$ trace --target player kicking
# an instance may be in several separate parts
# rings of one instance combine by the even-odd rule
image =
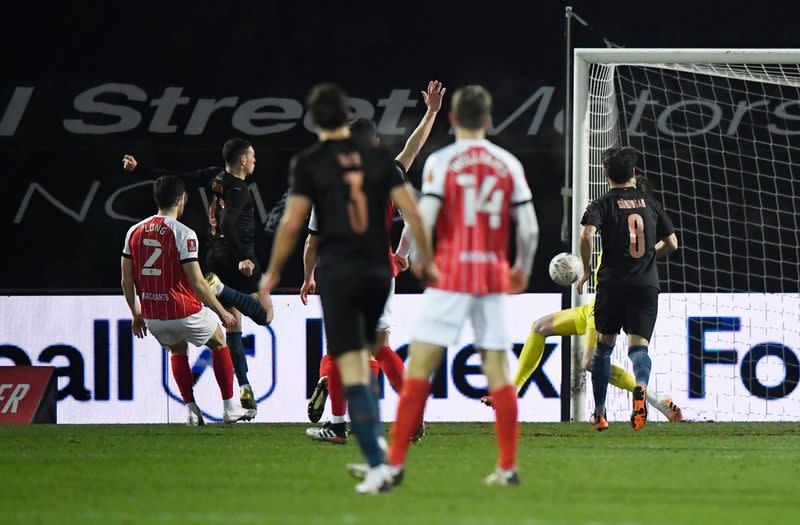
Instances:
[[[290,193],[285,212],[275,236],[270,265],[260,284],[260,293],[267,293],[279,283],[281,270],[291,253],[313,204],[319,218],[319,289],[323,312],[328,352],[336,360],[344,388],[353,432],[369,465],[363,481],[356,486],[357,493],[375,493],[390,490],[392,478],[385,460],[378,401],[373,388],[375,383],[368,366],[368,346],[374,346],[376,327],[388,295],[391,273],[388,255],[389,240],[385,226],[387,201],[390,195],[411,226],[427,276],[435,277],[430,241],[421,220],[412,189],[397,172],[390,157],[385,151],[354,141],[346,124],[348,116],[348,97],[338,85],[322,84],[312,90],[307,106],[321,141],[294,158],[291,165]]]
[[[580,252],[585,272],[576,284],[577,292],[582,295],[584,286],[591,276],[591,258],[594,248],[594,236],[599,228],[603,249],[603,258],[598,271],[594,310],[598,341],[591,365],[592,381],[595,404],[594,415],[596,429],[603,432],[608,426],[605,416],[605,399],[611,372],[610,358],[620,328],[628,334],[628,356],[632,363],[636,384],[633,390],[633,410],[630,423],[637,432],[645,425],[647,417],[647,389],[651,368],[648,347],[657,316],[659,287],[659,279],[656,258],[665,256],[678,248],[678,240],[672,223],[657,201],[646,192],[636,187],[635,176],[636,152],[629,148],[612,147],[603,153],[604,174],[611,188],[608,192],[588,205],[581,222],[583,228],[580,239]]]
[[[531,375],[539,366],[544,351],[546,338],[552,335],[564,336],[583,335],[584,353],[581,365],[585,371],[591,372],[591,366],[596,347],[597,339],[594,316],[594,298],[590,303],[556,312],[542,317],[534,321],[529,335],[520,354],[517,370],[512,381],[518,390],[523,388]],[[672,400],[670,396],[647,390],[647,399],[649,404],[657,409],[671,422],[683,422],[682,411]],[[636,385],[635,378],[623,368],[616,365],[611,365],[610,384],[632,393]],[[487,406],[492,406],[491,396],[486,396],[480,399]],[[637,188],[645,183],[637,176]],[[598,424],[593,414],[590,419],[593,425]],[[658,254],[658,244],[656,248]]]
[[[133,317],[132,328],[136,337],[143,338],[149,330],[161,345],[170,349],[172,373],[187,409],[187,426],[204,425],[202,414],[194,401],[193,378],[187,355],[187,341],[196,346],[208,346],[212,351],[213,370],[223,398],[223,420],[227,423],[251,419],[256,413],[235,404],[233,398],[233,363],[219,325],[219,318],[227,328],[235,323],[234,317],[224,309],[209,288],[201,272],[197,257],[198,241],[195,232],[178,221],[184,210],[187,196],[184,183],[176,176],[163,176],[154,182],[153,195],[158,207],[158,214],[141,221],[127,231],[121,262],[123,291]],[[215,317],[209,309],[201,304],[202,299],[220,318]]]
[[[510,153],[484,139],[490,122],[491,96],[482,86],[468,86],[455,93],[449,122],[455,127],[456,142],[430,156],[425,164],[420,210],[428,227],[436,226],[436,261],[441,274],[439,280],[425,290],[419,319],[411,346],[405,381],[392,431],[392,443],[389,451],[390,471],[396,483],[400,483],[411,436],[421,421],[431,386],[429,379],[440,363],[446,347],[457,343],[462,325],[469,317],[475,333],[475,342],[494,402],[496,418],[495,431],[500,452],[496,470],[484,480],[487,485],[515,485],[520,483],[516,465],[516,452],[519,429],[516,392],[508,378],[506,352],[509,347],[505,324],[505,293],[520,293],[526,288],[538,240],[538,228],[530,191],[520,162]],[[507,255],[511,217],[517,225],[517,259],[510,271]],[[363,465],[349,465],[349,471],[356,477],[363,476]]]
[[[185,181],[204,188],[210,187],[214,195],[208,211],[211,239],[206,259],[206,267],[211,273],[206,276],[211,286],[218,289],[216,275],[220,276],[228,287],[251,295],[254,300],[260,273],[255,253],[254,238],[255,219],[252,200],[246,181],[255,171],[255,152],[249,141],[233,137],[223,145],[222,154],[225,167],[215,166],[177,175]],[[240,396],[241,403],[247,408],[256,408],[256,403],[247,374],[247,362],[242,343],[241,313],[248,315],[259,323],[262,316],[257,305],[250,304],[246,311],[240,310],[236,304],[227,302],[226,297],[220,297],[221,301],[236,318],[236,324],[226,332],[226,341],[230,349],[236,376],[241,389]],[[156,176],[167,173],[164,169],[138,167],[138,161],[131,155],[124,155],[123,160],[123,169],[131,173],[143,171],[145,176]],[[267,317],[266,324],[272,321],[274,313],[270,297],[265,297],[264,309]]]
[[[377,326],[376,343],[372,356],[371,365],[376,361],[395,391],[401,393],[405,368],[402,360],[389,345],[392,305],[397,274],[409,268],[408,257],[412,246],[409,226],[405,223],[396,254],[389,246],[389,256],[392,267],[392,278],[390,292]],[[330,394],[332,418],[322,426],[307,429],[306,434],[310,439],[338,444],[347,443],[344,396],[334,360],[323,358],[320,368],[320,378],[308,405],[308,417],[313,423],[320,420],[328,393]],[[446,89],[440,81],[429,81],[427,91],[420,92],[428,109],[417,127],[408,139],[403,149],[395,159],[395,166],[403,179],[427,140],[441,106]],[[318,227],[316,213],[312,210],[303,258],[304,266],[304,281],[300,291],[303,304],[307,304],[308,294],[315,294],[316,286],[314,275],[317,258]],[[366,119],[357,119],[349,124],[351,137],[358,142],[376,147],[380,146],[380,139],[374,122]],[[389,235],[397,212],[390,198],[387,209],[386,224]],[[424,424],[411,438],[416,443],[424,433]]]

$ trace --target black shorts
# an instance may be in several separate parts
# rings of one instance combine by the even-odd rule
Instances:
[[[623,329],[627,335],[637,335],[650,341],[657,317],[659,289],[652,287],[602,287],[597,289],[594,310],[596,331],[601,334],[616,335]]]
[[[207,271],[217,274],[223,283],[245,294],[257,293],[261,274],[258,261],[254,255],[249,258],[255,264],[255,268],[251,276],[247,277],[238,270],[238,265],[240,261],[236,259],[223,241],[219,240],[212,240],[209,245],[206,262],[207,262]]]
[[[317,289],[321,300],[327,343],[327,352],[333,357],[338,357],[349,351],[360,350],[376,342],[377,323],[383,311],[389,292],[391,273],[389,269],[377,269],[358,264],[346,265],[342,262],[325,268],[318,268]]]

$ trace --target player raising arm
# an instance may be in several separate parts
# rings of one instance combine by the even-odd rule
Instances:
[[[603,247],[603,258],[597,274],[597,283],[595,299],[595,323],[598,334],[598,343],[592,362],[592,381],[595,404],[594,416],[596,429],[603,432],[608,426],[605,416],[605,399],[611,372],[610,356],[621,328],[628,334],[628,355],[632,363],[636,384],[633,391],[633,409],[630,422],[635,430],[639,430],[645,425],[647,417],[646,391],[651,369],[648,347],[657,316],[659,287],[659,278],[656,259],[677,250],[678,242],[672,223],[657,201],[636,186],[635,176],[636,152],[629,148],[612,147],[603,153],[604,174],[611,188],[607,193],[589,204],[581,221],[580,252],[585,272],[576,284],[577,292],[582,295],[584,286],[591,276],[591,257],[594,250],[594,236],[599,228]]]
[[[392,442],[389,452],[390,470],[396,484],[401,480],[410,439],[423,417],[424,409],[431,388],[430,377],[440,363],[446,347],[457,343],[463,323],[470,318],[475,332],[475,342],[496,408],[496,433],[500,453],[496,469],[484,481],[490,485],[514,485],[520,483],[515,461],[518,436],[517,395],[508,378],[506,351],[510,348],[505,325],[505,293],[520,293],[526,288],[538,240],[538,227],[532,203],[532,197],[521,164],[513,155],[485,139],[486,131],[490,123],[491,95],[481,86],[469,86],[457,91],[453,98],[450,120],[455,128],[456,142],[432,154],[425,163],[420,209],[428,228],[437,227],[436,263],[441,272],[440,278],[425,290],[421,312],[409,352],[410,357],[405,381],[392,431]],[[517,223],[517,259],[509,270],[508,249],[511,218]],[[364,474],[363,465],[349,465],[350,474],[359,477]]]
[[[187,409],[187,425],[194,426],[204,424],[201,412],[193,400],[193,378],[187,355],[187,342],[211,348],[214,372],[219,385],[224,405],[223,420],[230,423],[243,419],[251,419],[256,413],[236,405],[233,400],[233,365],[217,318],[201,301],[210,306],[226,327],[232,326],[236,320],[222,306],[211,291],[202,275],[197,259],[198,243],[196,233],[178,221],[184,210],[187,197],[184,184],[178,177],[167,176],[157,179],[153,186],[153,195],[158,207],[158,214],[150,217],[131,227],[127,233],[121,259],[122,287],[124,295],[133,317],[133,330],[136,337],[143,338],[149,330],[161,345],[170,348],[172,373]]]
[[[392,322],[392,307],[396,276],[409,268],[408,256],[412,246],[409,224],[405,223],[396,254],[388,247],[393,276],[388,297],[377,326],[376,345],[371,349],[373,357],[378,363],[394,390],[399,394],[402,390],[405,368],[402,360],[389,345],[390,330]],[[341,383],[334,360],[323,357],[320,378],[308,406],[309,420],[318,422],[323,412],[326,394],[330,392],[332,420],[321,427],[306,429],[306,435],[315,440],[337,443],[346,443],[345,406]],[[395,168],[403,178],[427,140],[439,110],[446,90],[439,81],[431,81],[422,93],[427,109],[419,124],[409,137],[402,151],[394,159]],[[301,300],[306,305],[308,293],[315,293],[316,285],[314,275],[317,259],[318,229],[316,213],[312,210],[308,233],[303,252],[304,280],[301,290]],[[379,147],[381,142],[374,122],[362,118],[349,123],[350,134],[354,140],[370,147]],[[386,226],[389,236],[396,214],[396,208],[390,199],[387,205]],[[418,441],[424,432],[423,424],[411,440]]]
[[[210,286],[215,290],[221,301],[236,318],[236,324],[226,332],[226,341],[231,351],[235,374],[241,388],[241,403],[248,408],[256,408],[256,403],[249,383],[247,362],[242,343],[241,313],[245,314],[261,325],[272,323],[274,312],[271,300],[268,296],[260,307],[255,300],[259,275],[258,262],[255,254],[254,235],[255,221],[253,203],[246,180],[254,173],[256,161],[254,148],[248,140],[233,137],[222,146],[223,167],[214,166],[176,175],[188,184],[213,190],[213,197],[208,211],[211,239],[206,259],[207,277]],[[123,169],[128,172],[154,177],[170,173],[164,169],[141,167],[134,156],[125,154],[123,158]],[[232,297],[232,290],[249,294],[254,301],[249,301],[243,296]],[[218,275],[225,284],[221,287]]]
[[[436,277],[430,240],[423,225],[411,187],[402,180],[385,151],[353,141],[346,125],[348,109],[347,97],[342,89],[332,84],[321,84],[312,89],[307,106],[321,141],[294,158],[291,165],[290,184],[291,191],[281,223],[276,234],[269,267],[260,284],[260,293],[267,293],[278,284],[282,268],[292,251],[313,204],[319,217],[319,255],[320,279],[318,285],[322,304],[328,352],[336,359],[349,407],[352,430],[369,465],[364,481],[355,487],[359,493],[377,493],[391,488],[391,478],[380,443],[383,439],[377,399],[371,386],[374,380],[368,365],[368,347],[374,345],[377,322],[387,298],[391,276],[388,255],[388,237],[385,226],[387,200],[390,195],[410,223],[426,273],[431,279]]]

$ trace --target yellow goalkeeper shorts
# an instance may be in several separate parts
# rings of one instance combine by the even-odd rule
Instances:
[[[596,334],[594,318],[594,301],[592,300],[589,304],[575,307],[557,312],[553,316],[553,333],[556,335],[566,336],[573,335],[591,335]]]

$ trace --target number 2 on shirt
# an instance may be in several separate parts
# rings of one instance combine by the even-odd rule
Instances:
[[[141,274],[145,276],[156,276],[161,275],[162,271],[158,268],[152,268],[162,253],[161,243],[157,239],[143,238],[143,245],[155,248],[153,252],[145,262],[141,271]]]
[[[632,214],[628,216],[629,236],[630,237],[629,252],[631,256],[636,259],[641,258],[645,253],[645,242],[643,218],[638,214]]]
[[[367,197],[363,190],[364,175],[363,171],[349,171],[343,177],[344,181],[350,188],[349,201],[347,207],[348,215],[353,232],[357,234],[362,234],[367,231],[369,222],[368,213],[368,204]]]

